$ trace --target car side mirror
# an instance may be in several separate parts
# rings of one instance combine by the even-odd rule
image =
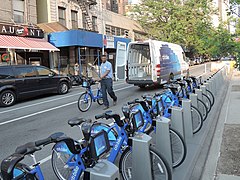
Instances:
[[[56,74],[54,72],[50,72],[48,75],[50,77],[52,77]]]

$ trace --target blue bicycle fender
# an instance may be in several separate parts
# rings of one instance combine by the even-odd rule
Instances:
[[[63,152],[67,154],[72,155],[72,154],[65,142],[58,142],[60,143],[56,143],[53,148],[56,152]]]

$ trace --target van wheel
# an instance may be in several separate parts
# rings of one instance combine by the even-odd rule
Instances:
[[[7,90],[3,91],[0,95],[0,106],[7,107],[7,106],[11,106],[11,105],[15,104],[16,99],[16,95],[13,91],[9,90]]]
[[[68,83],[66,82],[62,82],[59,84],[58,93],[61,94],[66,94],[68,92],[69,88]]]
[[[143,89],[144,88],[147,86],[143,85],[139,85],[139,88]]]

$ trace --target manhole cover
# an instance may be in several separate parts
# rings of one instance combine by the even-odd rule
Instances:
[[[240,91],[240,85],[232,85],[232,91]]]

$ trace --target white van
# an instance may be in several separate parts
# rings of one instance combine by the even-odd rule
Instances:
[[[187,62],[185,62],[185,55],[183,50],[180,45],[175,44],[171,43],[153,40],[149,40],[141,42],[129,42],[126,55],[126,80],[128,84],[133,84],[142,88],[146,86],[146,85],[150,85],[163,84],[167,82],[171,73],[173,72],[174,78],[179,78],[183,74],[187,73],[189,66]]]

